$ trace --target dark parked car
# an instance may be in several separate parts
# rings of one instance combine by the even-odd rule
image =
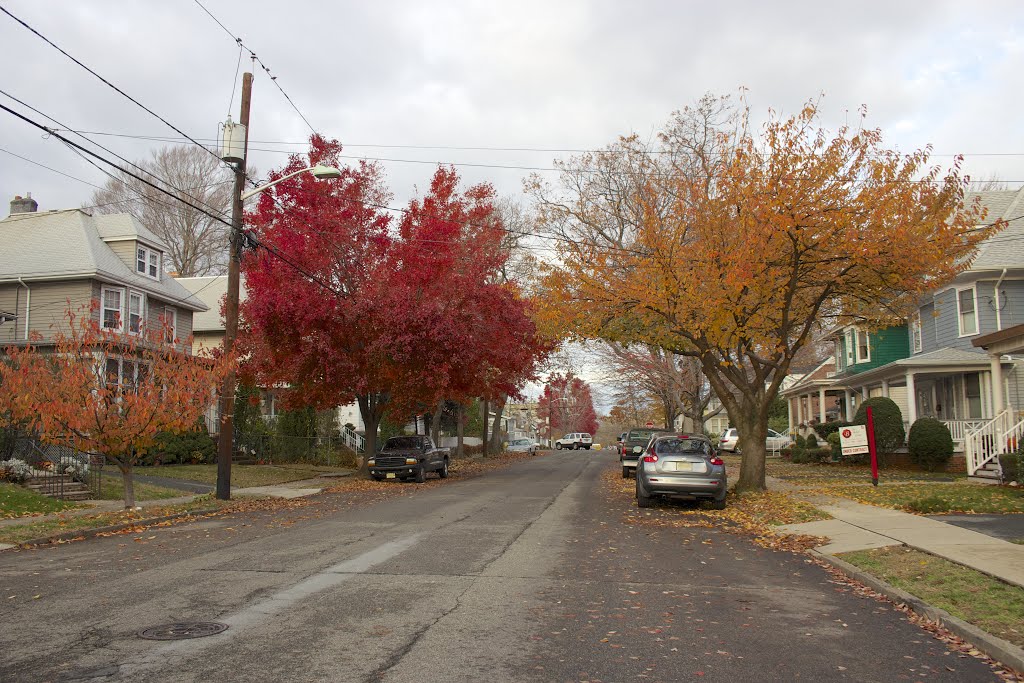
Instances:
[[[636,472],[636,496],[638,507],[643,508],[652,507],[654,496],[663,496],[681,500],[711,500],[713,509],[724,509],[726,505],[727,478],[724,462],[717,454],[708,438],[702,435],[678,434],[654,438],[639,460]]]
[[[672,434],[670,430],[655,428],[634,428],[626,432],[620,447],[619,452],[623,478],[629,478],[634,474],[639,456],[645,449],[653,436],[663,434]]]
[[[414,435],[392,437],[387,440],[380,452],[367,463],[371,475],[375,480],[390,479],[413,480],[419,483],[424,482],[427,472],[437,472],[440,478],[448,478],[450,453],[449,449],[437,448],[429,436]]]

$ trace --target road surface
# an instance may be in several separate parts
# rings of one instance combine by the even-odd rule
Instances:
[[[389,483],[408,494],[367,502],[352,494],[328,494],[276,513],[257,511],[46,548],[0,554],[0,681],[140,681],[144,682],[275,681],[433,682],[450,681],[997,681],[983,661],[958,656],[885,603],[857,594],[802,556],[758,548],[747,539],[714,529],[678,528],[657,524],[677,514],[670,506],[643,516],[626,497],[611,495],[606,485],[618,471],[614,454],[571,450],[538,457],[473,479],[417,484]],[[215,622],[229,627],[215,636],[173,641],[143,640],[140,629],[184,622]]]

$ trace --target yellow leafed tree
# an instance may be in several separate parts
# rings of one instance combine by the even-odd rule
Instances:
[[[529,188],[539,206],[542,225],[562,238],[558,264],[549,269],[545,281],[548,319],[567,321],[569,332],[580,337],[656,345],[674,353],[695,357],[743,438],[743,458],[737,491],[765,488],[765,440],[769,407],[794,357],[820,327],[852,321],[876,326],[903,319],[918,296],[940,285],[965,267],[976,244],[1002,226],[983,225],[984,215],[976,203],[966,203],[958,159],[946,171],[929,164],[929,149],[904,155],[884,146],[880,130],[844,127],[831,134],[821,128],[815,102],[787,119],[773,115],[758,133],[751,132],[748,110],[725,98],[707,97],[675,114],[654,144],[633,136],[563,164],[560,182],[553,186],[534,179]]]

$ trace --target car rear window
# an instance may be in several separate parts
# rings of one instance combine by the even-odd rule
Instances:
[[[655,442],[655,451],[659,454],[698,454],[705,455],[710,452],[709,446],[707,442],[701,439],[660,439]]]
[[[631,430],[628,435],[627,440],[640,440],[647,441],[655,434],[664,432],[664,430],[649,429],[645,430]]]

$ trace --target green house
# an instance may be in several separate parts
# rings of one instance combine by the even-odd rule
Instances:
[[[854,326],[838,329],[834,334],[836,369],[835,378],[845,378],[883,366],[889,363],[909,357],[910,353],[908,326],[905,324],[874,331]]]

